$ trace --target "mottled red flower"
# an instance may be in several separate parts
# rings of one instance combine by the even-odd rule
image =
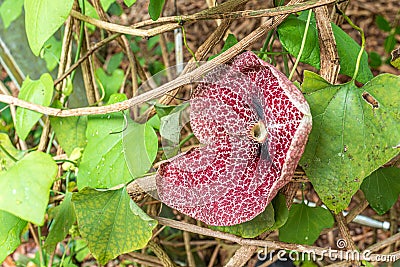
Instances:
[[[261,60],[251,52],[245,52],[238,56],[228,65],[223,65],[208,73],[199,84],[191,100],[190,122],[194,133],[200,142],[200,147],[174,157],[160,166],[156,179],[159,198],[167,205],[210,225],[231,225],[248,221],[263,211],[277,193],[291,178],[304,149],[311,126],[311,117],[309,107],[299,90],[281,73],[273,66]]]

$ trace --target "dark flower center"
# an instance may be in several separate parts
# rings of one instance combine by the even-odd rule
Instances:
[[[265,125],[263,121],[261,121],[261,120],[254,124],[250,130],[250,136],[251,136],[253,140],[257,141],[259,143],[263,144],[267,139],[267,137],[268,133]]]

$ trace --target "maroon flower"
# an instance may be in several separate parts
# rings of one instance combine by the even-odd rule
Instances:
[[[159,198],[166,204],[192,217],[211,225],[232,225],[250,220],[263,211],[277,193],[291,178],[304,149],[311,126],[311,117],[309,107],[299,90],[281,73],[273,66],[261,60],[251,52],[245,52],[238,56],[228,65],[222,65],[206,75],[199,84],[191,100],[190,122],[194,133],[200,142],[201,146],[171,159],[160,166],[156,179]]]

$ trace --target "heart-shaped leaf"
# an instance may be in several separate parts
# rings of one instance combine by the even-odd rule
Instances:
[[[339,27],[331,22],[340,61],[340,73],[344,74],[350,77],[353,76],[356,64],[357,56],[360,50],[360,46],[346,33]],[[279,38],[282,44],[289,53],[297,57],[299,53],[306,24],[306,16],[294,17],[296,16],[289,16],[278,28]],[[315,20],[314,18],[309,26],[306,42],[300,61],[311,65],[318,69],[320,68],[320,50],[318,38],[318,33]],[[370,80],[373,76],[369,68],[368,61],[368,55],[364,52],[361,59],[359,72],[356,79],[361,82],[365,83]]]
[[[6,172],[0,173],[0,209],[8,212],[23,219],[34,223],[38,225],[42,225],[44,221],[44,217],[48,202],[48,198],[51,186],[57,173],[57,166],[51,156],[42,152],[36,151],[29,154],[19,161]]]
[[[89,188],[85,188],[79,192],[73,194],[72,201],[75,207],[75,210],[78,221],[79,231],[81,235],[87,242],[90,250],[95,258],[102,264],[104,264],[121,254],[145,247],[152,235],[152,230],[156,227],[157,222],[146,215],[130,198],[125,187],[117,190],[100,191]]]
[[[15,20],[21,15],[24,2],[24,0],[7,0],[3,1],[0,7],[0,12],[1,20],[2,18],[4,24],[4,28],[7,29],[14,20]]]
[[[74,1],[70,0],[57,1],[51,0],[25,0],[24,4],[25,14],[25,26],[29,44],[33,53],[38,56],[43,45],[61,26],[65,21],[69,15]]]
[[[128,168],[125,162],[123,151],[122,140],[124,124],[124,118],[122,114],[116,113],[111,114],[91,116],[88,119],[88,123],[86,131],[87,144],[82,156],[82,160],[79,167],[77,183],[80,189],[87,186],[97,188],[109,188],[127,182],[131,179]]]
[[[18,97],[20,99],[37,104],[45,106],[49,106],[50,105],[53,93],[53,80],[49,73],[44,73],[38,81],[31,80],[28,76],[23,83]],[[15,126],[17,133],[21,139],[25,140],[25,139],[34,125],[36,124],[42,115],[43,114],[33,111],[24,108],[18,107],[16,114],[16,124]]]
[[[124,79],[124,72],[120,69],[115,69],[111,75],[106,74],[104,70],[102,68],[98,68],[96,71],[96,76],[104,89],[104,93],[105,93],[103,100],[104,102],[108,102],[110,96],[118,92]]]
[[[289,216],[287,222],[280,228],[279,233],[279,239],[284,242],[291,243],[312,245],[318,238],[321,232],[324,228],[328,228],[332,227],[334,223],[334,219],[329,211],[321,207],[309,207],[304,204],[293,204],[289,212]]]
[[[363,183],[361,184],[361,188],[365,195],[370,205],[377,213],[381,215],[387,212],[393,205],[397,200],[399,196],[400,192],[400,168],[390,167],[392,168],[383,168],[379,169],[364,179]]]
[[[21,241],[20,237],[22,232],[26,228],[27,222],[5,211],[0,210],[0,226],[1,224],[0,231],[0,263],[20,245]]]
[[[363,179],[399,153],[397,146],[400,144],[400,77],[389,74],[383,74],[376,77],[359,89],[354,83],[350,83],[339,85],[331,85],[315,73],[305,72],[303,87],[303,91],[310,106],[314,122],[314,126],[309,138],[304,154],[300,163],[323,201],[332,211],[339,212],[346,208],[353,195],[359,188]]]

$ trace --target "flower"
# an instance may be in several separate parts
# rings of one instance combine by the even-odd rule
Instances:
[[[241,223],[250,220],[262,212],[281,188],[290,181],[304,149],[311,126],[311,116],[308,104],[299,90],[281,73],[276,68],[260,59],[251,52],[244,52],[236,57],[229,65],[221,65],[206,75],[199,84],[190,101],[190,121],[193,132],[200,142],[201,146],[179,155],[162,164],[159,169],[156,178],[157,190],[161,201],[187,215],[211,225],[227,226]]]

